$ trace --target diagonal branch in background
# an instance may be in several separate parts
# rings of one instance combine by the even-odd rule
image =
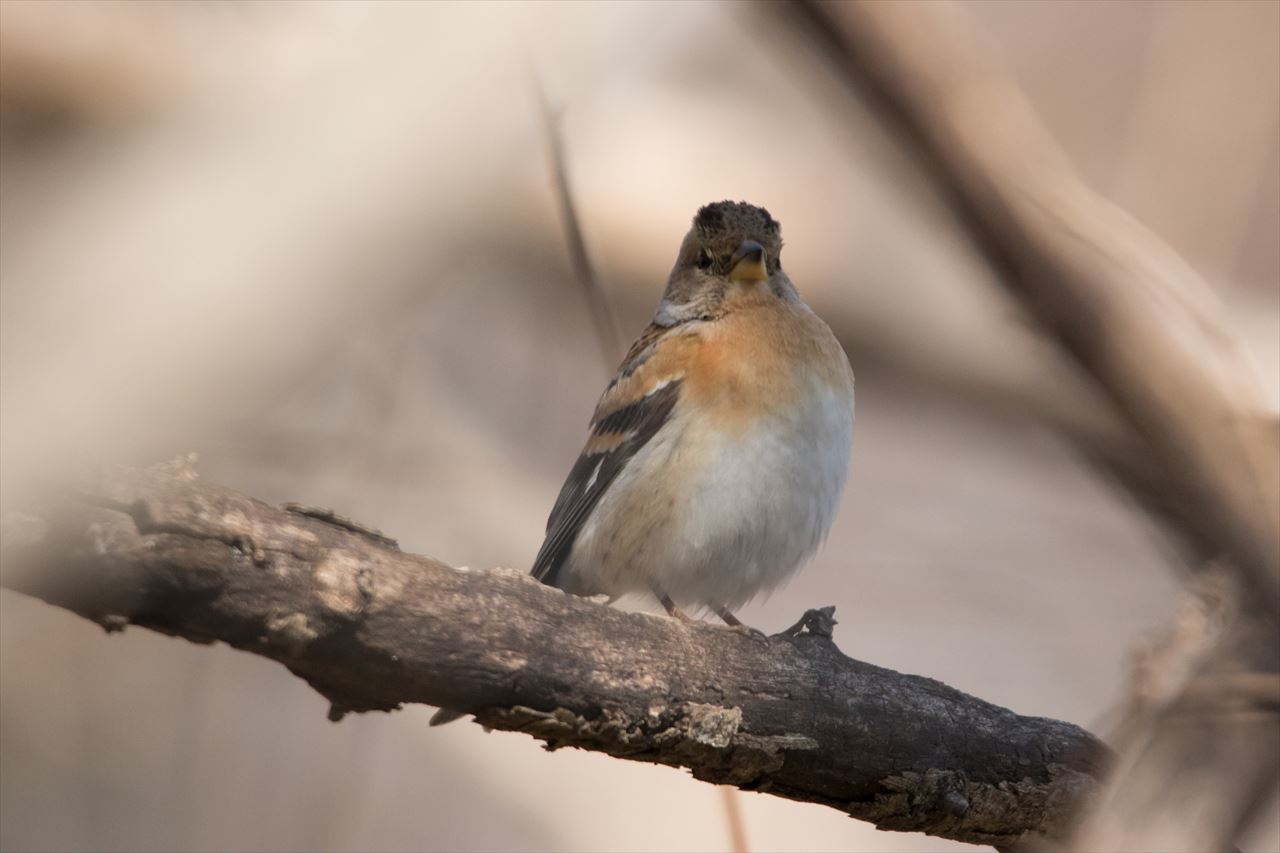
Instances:
[[[522,572],[456,570],[430,559],[402,553],[384,537],[331,514],[275,507],[199,480],[187,463],[142,471],[114,470],[74,499],[63,499],[36,513],[12,513],[3,520],[3,584],[85,616],[114,631],[132,623],[198,642],[219,641],[279,661],[331,701],[335,720],[350,711],[391,710],[411,701],[466,709],[484,726],[532,734],[552,747],[573,746],[625,758],[689,768],[700,779],[833,807],[885,829],[923,832],[963,841],[1008,846],[1029,835],[1061,836],[1095,791],[1111,753],[1089,733],[1068,723],[1016,714],[923,677],[901,674],[845,657],[822,630],[763,640],[731,629],[618,610],[541,585]]]
[[[1133,426],[1179,493],[1183,525],[1197,529],[1232,557],[1260,604],[1280,616],[1280,439],[1253,367],[1222,319],[1216,298],[1185,262],[1138,223],[1082,183],[1022,95],[963,24],[963,10],[931,4],[811,1],[782,7],[807,36],[824,47],[838,73],[872,103],[929,176],[1006,287],[1109,396],[1117,411]]]
[[[1072,841],[1079,850],[1224,849],[1242,833],[1280,778],[1280,726],[1276,725],[1280,688],[1277,631],[1280,627],[1280,432],[1243,349],[1227,329],[1213,293],[1178,256],[1119,209],[1083,185],[1017,88],[989,57],[991,52],[963,24],[963,12],[955,5],[808,1],[779,8],[808,39],[824,48],[835,72],[869,101],[929,177],[1009,291],[1093,380],[1137,436],[1136,459],[1108,465],[1155,515],[1173,519],[1183,538],[1222,562],[1240,605],[1229,626],[1187,647],[1196,652],[1183,668],[1194,669],[1177,691],[1128,719],[1120,764],[1099,807]],[[1168,483],[1168,494],[1151,501],[1150,482]]]

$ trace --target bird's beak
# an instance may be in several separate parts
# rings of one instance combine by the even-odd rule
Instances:
[[[743,242],[731,257],[729,279],[735,283],[746,284],[768,280],[768,273],[766,267],[766,251],[760,244],[754,241],[749,240]]]

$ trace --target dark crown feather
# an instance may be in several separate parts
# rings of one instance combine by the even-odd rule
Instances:
[[[703,235],[735,235],[762,234],[777,235],[780,231],[780,223],[772,217],[766,209],[743,202],[735,202],[726,200],[705,205],[697,213],[694,219],[694,227]]]

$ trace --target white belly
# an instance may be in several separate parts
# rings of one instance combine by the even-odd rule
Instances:
[[[736,607],[784,582],[818,548],[832,524],[847,474],[853,423],[852,405],[833,391],[815,389],[807,405],[786,410],[737,432],[720,432],[679,414],[641,450],[610,488],[580,533],[567,566],[566,588],[575,592],[619,595],[659,588],[680,604]]]

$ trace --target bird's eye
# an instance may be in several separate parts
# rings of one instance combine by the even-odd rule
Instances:
[[[705,249],[699,251],[696,263],[698,268],[705,270],[710,269],[713,263],[712,255]]]

